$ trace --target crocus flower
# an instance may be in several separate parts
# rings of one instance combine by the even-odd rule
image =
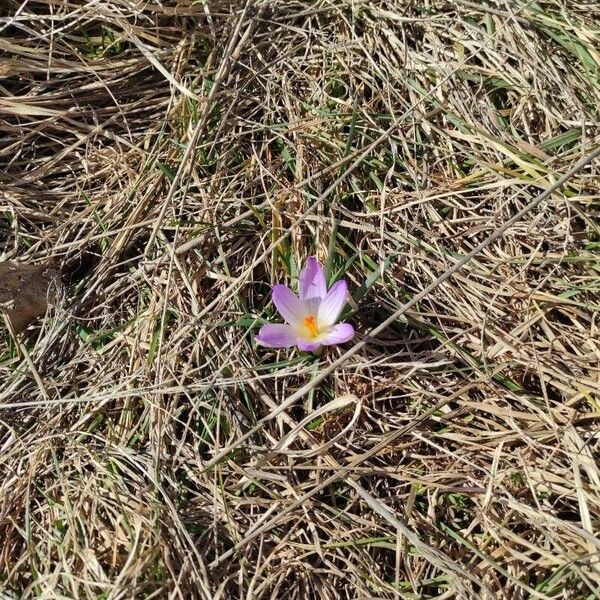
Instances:
[[[285,324],[264,324],[256,337],[257,342],[265,347],[279,348],[297,346],[301,351],[312,352],[323,346],[339,344],[349,341],[354,335],[353,326],[347,323],[336,323],[346,302],[348,292],[346,280],[337,281],[328,292],[323,268],[315,257],[310,257],[299,277],[299,298],[286,285],[276,284],[272,290],[272,300],[278,311],[285,320]]]

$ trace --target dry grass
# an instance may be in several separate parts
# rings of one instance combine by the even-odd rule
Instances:
[[[600,9],[595,2],[550,0],[507,2],[345,0],[237,2],[174,0],[4,0],[0,6],[0,259],[61,263],[65,297],[44,319],[16,338],[0,333],[0,590],[23,598],[340,599],[392,598],[589,599],[600,596],[598,427],[600,414],[600,193],[596,160],[377,336],[318,381],[343,350],[334,348],[319,357],[257,348],[252,339],[262,321],[273,318],[268,286],[274,281],[294,281],[300,264],[312,253],[327,261],[331,278],[347,277],[354,293],[348,317],[363,337],[499,227],[600,143]],[[285,403],[300,388],[301,399]]]

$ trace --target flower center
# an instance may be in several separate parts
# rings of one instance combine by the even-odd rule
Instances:
[[[304,324],[310,335],[310,337],[315,338],[318,336],[318,329],[315,316],[313,315],[309,315],[304,318]]]

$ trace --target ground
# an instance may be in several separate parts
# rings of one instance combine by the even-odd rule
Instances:
[[[62,286],[46,315],[18,334],[0,326],[0,590],[8,597],[56,599],[257,599],[592,599],[600,596],[598,428],[600,421],[600,195],[597,159],[510,224],[505,223],[600,145],[600,6],[592,1],[334,0],[213,1],[167,0],[4,0],[0,9],[0,259],[59,268]],[[351,294],[344,317],[358,332],[351,342],[314,354],[259,347],[254,338],[262,324],[279,320],[269,298],[273,283],[297,286],[298,273],[309,255],[324,263],[330,283],[346,278]],[[439,278],[502,227],[502,234],[444,281]]]

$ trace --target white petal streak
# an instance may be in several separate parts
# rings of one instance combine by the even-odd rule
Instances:
[[[345,305],[347,297],[347,284],[345,280],[340,280],[334,284],[320,304],[318,318],[319,328],[332,326],[337,321]]]

